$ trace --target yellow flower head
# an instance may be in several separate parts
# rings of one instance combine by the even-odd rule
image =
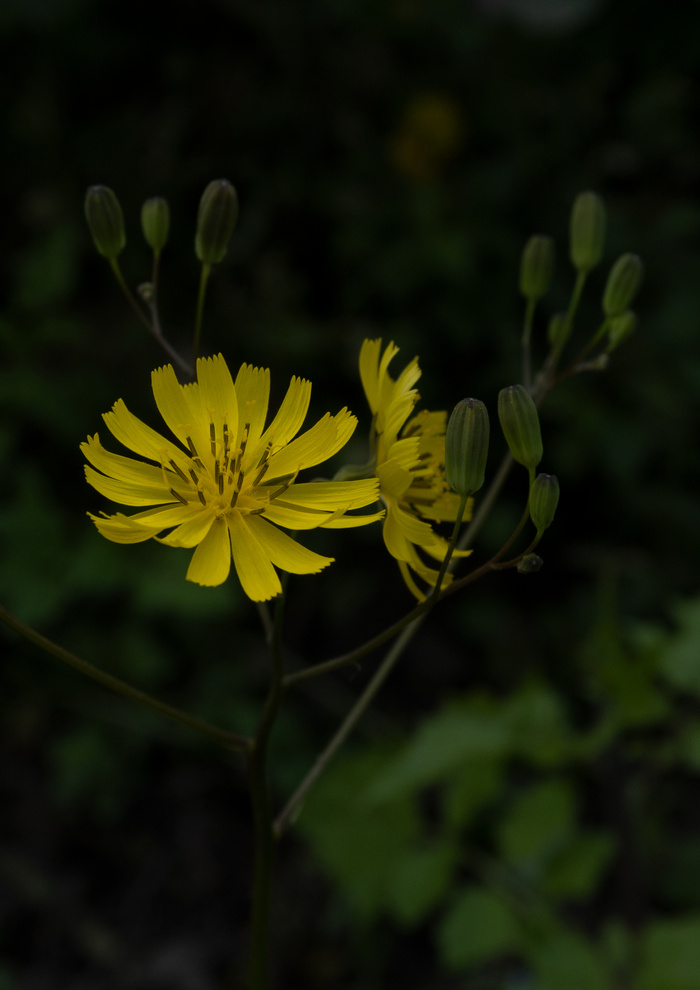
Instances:
[[[419,395],[414,386],[421,374],[417,358],[413,359],[395,380],[388,374],[388,366],[399,349],[392,341],[381,354],[382,340],[364,340],[360,357],[360,374],[364,390],[373,416],[372,438],[375,460],[375,472],[380,484],[380,497],[387,509],[382,533],[388,550],[397,560],[407,586],[419,600],[426,596],[414,581],[412,571],[430,586],[434,586],[439,572],[425,563],[419,555],[418,548],[437,561],[442,562],[448,545],[445,539],[434,532],[431,522],[455,521],[460,497],[449,490],[445,477],[445,446],[446,412],[423,411],[411,416]],[[464,517],[470,518],[471,499]],[[459,551],[457,555],[464,556],[472,551]],[[448,573],[444,585],[452,579]]]
[[[341,528],[363,525],[381,517],[381,513],[348,517],[345,512],[377,501],[376,480],[296,483],[298,473],[335,455],[352,435],[358,420],[345,408],[334,416],[328,414],[297,438],[309,407],[311,383],[294,376],[278,412],[266,429],[270,382],[269,371],[243,364],[234,383],[222,355],[197,361],[197,382],[181,386],[170,364],[152,372],[152,388],[160,414],[180,445],[171,442],[133,416],[121,399],[103,417],[109,430],[124,446],[152,463],[112,453],[103,448],[96,433],[80,446],[90,464],[85,467],[87,481],[107,498],[124,505],[152,507],[132,515],[90,516],[103,536],[115,542],[132,543],[154,538],[171,546],[195,548],[186,579],[208,587],[222,583],[229,575],[231,556],[244,591],[254,601],[268,600],[282,591],[275,567],[296,574],[318,572],[334,560],[308,550],[276,527],[298,530],[320,527]]]

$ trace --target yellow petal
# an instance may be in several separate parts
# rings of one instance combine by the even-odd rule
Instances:
[[[291,573],[300,574],[317,573],[331,563],[334,558],[322,556],[304,547],[259,516],[249,516],[246,521],[250,529],[268,556],[273,565]]]
[[[162,504],[180,501],[165,486],[161,480],[159,484],[138,484],[132,481],[128,482],[120,481],[109,478],[86,465],[84,469],[87,482],[103,495],[111,500],[121,504],[134,506]]]
[[[380,482],[382,494],[396,498],[400,498],[410,487],[414,480],[413,474],[407,469],[401,467],[395,459],[393,459],[377,466],[376,470],[377,476]]]
[[[220,428],[225,421],[228,425],[232,440],[237,434],[238,425],[237,420],[239,405],[236,389],[231,375],[223,356],[219,354],[210,358],[198,359],[197,368],[198,393],[193,390],[187,393],[188,400],[194,405],[197,394],[201,403],[203,420],[208,423],[213,422],[217,427],[220,436]]]
[[[190,517],[165,537],[158,541],[171,546],[188,548],[195,546],[204,540],[216,521],[215,516],[207,511],[198,503],[200,510],[194,509]]]
[[[172,366],[168,365],[152,371],[152,387],[158,409],[164,421],[172,432],[184,446],[188,447],[187,438],[191,438],[199,455],[207,449],[209,441],[208,419],[204,415],[201,409],[187,401],[185,389],[179,382]]]
[[[86,442],[80,443],[80,450],[92,465],[110,477],[125,482],[133,482],[140,485],[148,483],[164,485],[163,473],[162,469],[135,459],[107,451],[101,444],[98,433],[92,437],[88,437]],[[172,473],[172,479],[178,478],[176,474]]]
[[[382,510],[377,512],[368,514],[348,515],[344,514],[339,516],[334,514],[329,520],[321,524],[323,528],[334,529],[339,529],[354,528],[370,524],[377,521],[382,520],[385,516],[385,511]]]
[[[362,344],[359,363],[360,376],[367,400],[372,413],[376,413],[378,408],[378,367],[382,341],[381,338],[374,340],[366,339]]]
[[[120,443],[132,451],[158,463],[168,463],[172,458],[186,474],[190,464],[190,458],[181,449],[145,424],[130,412],[122,400],[118,400],[110,412],[104,414],[103,418],[110,431]]]
[[[234,511],[227,516],[231,547],[235,568],[244,591],[253,601],[264,601],[274,597],[281,592],[281,584],[268,555],[250,529],[241,513]]]
[[[89,518],[93,521],[100,534],[107,539],[113,542],[126,544],[142,542],[154,537],[154,532],[143,526],[133,523],[131,518],[120,513],[105,517],[96,516],[88,513]]]
[[[263,514],[269,521],[289,529],[298,530],[308,530],[320,527],[333,518],[335,512],[325,510],[293,506],[276,500],[267,507]]]
[[[205,537],[194,552],[186,576],[187,580],[205,586],[218,586],[227,579],[230,570],[231,552],[228,529],[223,520],[216,520]]]
[[[235,386],[238,404],[240,430],[237,443],[241,441],[243,424],[250,423],[247,444],[252,448],[257,448],[259,440],[263,430],[268,408],[270,385],[270,373],[268,369],[257,368],[244,363],[240,369],[237,376]]]
[[[378,494],[378,485],[375,478],[349,481],[339,481],[296,483],[286,490],[280,498],[286,505],[324,509],[334,511],[340,506],[356,508],[365,506],[377,500]],[[262,486],[258,491],[262,492],[266,489]]]
[[[307,431],[280,451],[271,455],[268,474],[265,480],[291,475],[304,468],[316,465],[330,458],[342,448],[351,436],[357,424],[357,420],[345,407],[335,416],[327,414]]]
[[[256,463],[269,443],[273,444],[273,450],[284,446],[292,440],[300,430],[308,411],[311,392],[311,383],[304,379],[293,377],[284,399],[275,417],[260,439],[253,451],[251,459]]]

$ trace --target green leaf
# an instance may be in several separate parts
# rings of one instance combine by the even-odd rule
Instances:
[[[544,887],[547,893],[554,897],[567,898],[583,898],[589,896],[598,884],[602,873],[610,860],[615,848],[614,839],[605,832],[591,832],[574,837],[569,844],[554,856],[547,869],[544,880]]]
[[[650,925],[642,937],[641,946],[641,959],[634,990],[700,990],[700,915],[695,914],[667,921],[660,921]]]
[[[403,798],[376,805],[367,802],[368,781],[385,772],[388,763],[393,761],[393,755],[371,749],[337,763],[315,786],[303,808],[297,825],[306,836],[315,854],[344,895],[357,911],[368,919],[389,904],[395,906],[394,881],[412,848],[419,829],[418,815],[411,800]]]
[[[513,750],[521,757],[537,765],[550,766],[560,765],[569,759],[572,748],[572,735],[561,697],[544,684],[532,683],[527,685],[511,697],[504,708],[504,717],[511,730]]]
[[[678,632],[673,636],[662,654],[659,665],[659,672],[674,688],[700,695],[700,598],[680,603],[674,611],[679,627]]]
[[[532,865],[543,862],[559,851],[574,829],[576,812],[576,799],[573,787],[567,780],[549,780],[531,787],[515,800],[498,828],[499,845],[504,858],[513,863]]]
[[[470,823],[481,809],[496,798],[503,784],[505,770],[503,760],[499,759],[472,760],[457,772],[453,773],[446,783],[443,803],[445,820],[448,826],[454,829],[459,829]]]
[[[544,940],[530,945],[527,950],[527,956],[534,970],[537,980],[537,990],[612,990],[613,985],[611,977],[600,951],[581,936],[572,932],[559,931],[550,933]],[[663,990],[672,990],[669,986]]]
[[[413,739],[388,766],[384,773],[380,774],[370,790],[369,797],[378,803],[414,793],[427,786],[436,783],[468,765],[470,761],[503,754],[508,749],[509,735],[496,712],[481,710],[484,702],[471,700],[451,703],[441,712],[426,721]]]
[[[521,944],[521,931],[519,922],[504,902],[490,891],[475,887],[467,887],[458,893],[441,920],[436,931],[436,941],[440,957],[444,965],[451,970],[467,969],[518,950]]]
[[[398,921],[407,926],[412,926],[423,920],[443,899],[450,885],[457,854],[456,846],[451,842],[437,841],[428,846],[408,850],[403,858],[397,864],[392,884],[388,891],[388,906]]]

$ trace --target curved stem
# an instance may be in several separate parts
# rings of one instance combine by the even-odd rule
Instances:
[[[161,701],[85,661],[42,635],[21,621],[0,604],[0,620],[33,644],[115,693],[142,706],[150,709],[169,719],[206,736],[227,749],[248,752],[251,747],[251,739],[220,728]]]
[[[318,757],[310,770],[276,819],[273,827],[275,836],[279,838],[291,823],[308,793],[359,721],[385,681],[425,617],[421,615],[406,628],[390,649],[368,684],[330,741]]]
[[[203,312],[207,286],[211,268],[211,264],[203,263],[201,271],[196,316],[193,349],[193,360],[195,364],[200,354],[203,319]]]
[[[117,259],[110,259],[109,263],[117,282],[134,312],[140,321],[152,332],[152,326],[144,312],[129,288],[123,276]]]

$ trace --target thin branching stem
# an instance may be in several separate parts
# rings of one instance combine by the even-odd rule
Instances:
[[[247,753],[251,747],[251,740],[245,737],[216,726],[169,705],[91,664],[50,640],[17,618],[0,604],[0,620],[37,647],[115,693],[182,725],[206,736],[225,748]]]

